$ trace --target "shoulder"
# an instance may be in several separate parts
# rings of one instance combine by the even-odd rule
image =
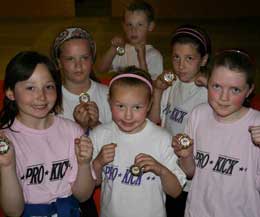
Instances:
[[[54,123],[56,127],[62,130],[70,130],[74,129],[78,131],[79,129],[79,131],[83,131],[81,127],[75,122],[69,119],[62,117],[58,116],[54,116],[54,119],[55,123]]]
[[[151,136],[162,137],[160,138],[165,137],[171,137],[171,135],[166,129],[162,127],[157,125],[148,119],[147,120],[147,127],[149,131],[149,133]]]
[[[260,111],[256,110],[252,108],[250,108],[249,111],[249,115],[252,120],[253,121],[255,125],[260,125]]]
[[[162,56],[159,50],[158,50],[151,45],[146,45],[146,49],[147,55],[151,56],[152,57],[157,57],[162,58]]]

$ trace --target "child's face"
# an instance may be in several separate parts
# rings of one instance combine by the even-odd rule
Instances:
[[[135,45],[145,45],[147,40],[147,36],[148,32],[153,30],[154,26],[154,23],[152,22],[148,22],[148,19],[146,15],[143,11],[126,11],[124,19],[123,27],[127,38],[130,44]]]
[[[191,82],[195,80],[197,75],[200,71],[200,67],[205,65],[207,61],[207,55],[203,56],[202,58],[199,52],[198,53],[196,46],[191,43],[184,44],[180,43],[175,43],[172,48],[172,62],[175,73],[178,75],[179,79],[183,82]]]
[[[91,52],[88,41],[84,39],[72,39],[67,41],[62,45],[60,49],[61,51],[59,61],[58,59],[59,67],[63,73],[65,82],[78,83],[84,82],[85,81],[89,78],[89,74],[91,73],[93,63],[92,58]]]
[[[210,104],[214,110],[216,115],[220,120],[227,121],[234,121],[238,119],[242,116],[244,109],[243,104],[245,100],[253,90],[254,87],[250,88],[246,81],[246,77],[244,73],[237,71],[233,71],[223,66],[219,66],[214,68],[211,76],[208,83],[208,100]]]
[[[19,110],[18,118],[22,121],[29,126],[33,123],[37,122],[41,119],[42,120],[46,118],[54,106],[57,98],[56,88],[55,83],[46,65],[42,64],[38,64],[30,78],[24,81],[20,81],[16,83],[14,90],[7,90],[6,95],[10,100],[15,100]]]
[[[109,101],[112,113],[112,117],[116,124],[117,124],[121,131],[131,134],[136,133],[140,131],[145,127],[147,114],[150,108],[150,103],[148,90],[142,86],[129,86],[117,85],[115,84],[112,95]]]

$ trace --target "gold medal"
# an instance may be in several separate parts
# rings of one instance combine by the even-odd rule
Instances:
[[[136,165],[132,165],[130,168],[130,171],[133,176],[140,176],[141,175],[143,171],[142,172],[142,168],[141,168]]]
[[[9,148],[10,142],[7,138],[0,137],[0,153],[1,155],[7,153],[10,147]]]
[[[178,140],[182,147],[182,149],[186,149],[192,145],[192,140],[188,135],[184,134],[179,134]]]
[[[163,77],[164,81],[170,84],[175,80],[176,80],[176,77],[174,73],[172,72],[168,72],[164,73]]]
[[[90,101],[90,97],[88,93],[84,92],[80,94],[79,98],[80,104],[82,102],[86,103]]]
[[[118,46],[116,49],[117,55],[122,56],[125,54],[125,50],[124,47],[122,47]]]

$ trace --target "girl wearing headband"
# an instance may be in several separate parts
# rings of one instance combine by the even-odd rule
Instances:
[[[96,44],[92,36],[87,30],[77,27],[70,27],[60,32],[54,42],[52,50],[52,55],[58,67],[63,75],[63,83],[62,87],[63,101],[63,112],[61,116],[77,122],[87,133],[91,127],[92,129],[99,124],[111,121],[111,112],[107,101],[108,87],[97,82],[94,76],[93,67],[96,55]],[[92,196],[88,201],[80,204],[83,217],[97,217],[98,215],[93,198]],[[81,96],[85,97],[86,100],[82,100]]]
[[[176,29],[172,36],[171,41],[173,71],[177,77],[177,79],[171,83],[164,81],[164,74],[158,77],[154,84],[154,100],[150,115],[151,120],[157,123],[161,123],[173,136],[183,131],[191,111],[194,107],[201,103],[207,102],[207,89],[204,87],[197,86],[195,82],[200,73],[205,70],[211,53],[211,43],[208,35],[202,28],[192,25],[183,25]],[[170,197],[167,197],[166,207],[168,216],[183,217],[189,184],[189,182],[185,187],[183,192],[180,197],[175,200]]]
[[[78,123],[85,129],[94,127],[102,122],[107,122],[111,120],[111,114],[107,100],[107,96],[108,88],[105,86],[95,81],[93,67],[96,55],[96,44],[89,32],[81,28],[75,27],[71,27],[60,32],[54,42],[52,50],[52,55],[58,67],[63,75],[63,84],[62,88],[63,98],[63,116],[69,119],[74,120]],[[79,95],[84,93],[91,98],[89,102],[80,102]]]
[[[119,216],[130,217],[137,216],[148,217],[155,216],[166,217],[165,204],[165,192],[175,197],[178,196],[185,181],[185,175],[179,168],[176,163],[177,159],[171,147],[172,137],[167,131],[151,122],[146,117],[152,102],[152,81],[148,73],[135,67],[128,67],[123,71],[112,79],[109,86],[109,103],[111,108],[113,121],[104,125],[100,125],[89,133],[94,145],[94,159],[93,164],[97,177],[97,184],[101,184],[101,217],[112,216]]]
[[[260,217],[260,147],[260,112],[244,106],[244,102],[254,89],[254,76],[256,72],[256,68],[247,54],[236,50],[229,50],[218,54],[213,61],[212,68],[209,75],[208,86],[208,103],[202,104],[196,107],[191,113],[185,131],[193,140],[193,146],[185,150],[180,150],[178,142],[174,139],[173,146],[176,152],[179,156],[179,162],[182,168],[193,178],[187,201],[185,213],[185,217],[200,216],[215,216],[228,217],[232,216],[249,217]]]

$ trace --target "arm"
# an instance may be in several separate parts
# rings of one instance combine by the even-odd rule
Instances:
[[[113,161],[114,160],[116,144],[112,143],[110,144],[104,145],[97,156],[94,160],[93,163],[93,168],[95,172],[97,177],[96,184],[96,185],[100,185],[102,181],[102,168],[107,164]]]
[[[255,145],[260,146],[260,126],[251,126],[250,125],[249,130],[251,134],[252,140]]]
[[[178,137],[178,133],[174,138],[173,136],[172,147],[174,148],[175,154],[179,157],[178,161],[179,165],[184,172],[187,176],[188,178],[192,178],[195,172],[195,161],[193,157],[193,145],[192,145],[186,149],[182,149],[180,144],[179,143],[177,137]]]
[[[116,49],[120,46],[120,47],[124,47],[125,46],[125,42],[123,38],[121,37],[115,36],[111,41],[111,45],[110,47],[101,58],[101,59],[97,61],[97,71],[100,72],[105,72],[110,71],[113,60],[117,53]]]
[[[148,118],[152,121],[157,124],[161,122],[161,116],[160,118],[161,110],[161,101],[164,90],[166,90],[169,86],[170,85],[163,80],[163,76],[162,74],[157,77],[158,78],[154,81],[153,86],[154,87],[153,94],[153,102],[150,111],[149,110]]]
[[[22,189],[19,182],[16,172],[15,156],[14,152],[13,147],[10,147],[9,151],[7,153],[0,156],[0,194],[1,206],[5,214],[9,216],[21,216],[22,213],[24,208],[24,201]]]
[[[177,178],[169,169],[157,161],[151,156],[146,154],[141,153],[136,156],[135,160],[135,164],[139,167],[143,169],[143,172],[152,172],[156,174],[156,175],[160,177],[163,188],[164,191],[171,196],[175,198],[181,193],[182,189],[182,187]]]
[[[137,53],[137,58],[139,63],[139,67],[144,70],[148,72],[148,68],[146,60],[146,57],[145,44],[140,44],[142,45],[137,45],[136,44],[135,49]]]
[[[75,142],[75,148],[78,164],[78,170],[76,179],[72,186],[72,192],[75,197],[81,202],[87,200],[91,195],[94,189],[95,185],[95,183],[92,176],[90,163],[92,158],[93,146],[91,141],[88,137],[84,136],[83,135],[80,139],[76,139]]]

